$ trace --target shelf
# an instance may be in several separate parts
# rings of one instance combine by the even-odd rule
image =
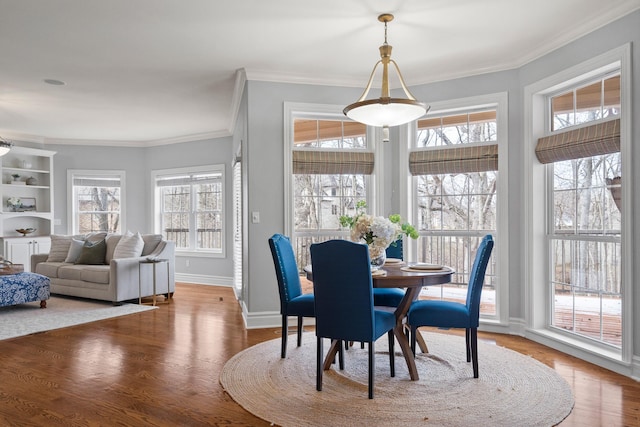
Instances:
[[[9,152],[0,158],[0,236],[22,242],[27,242],[41,238],[45,239],[53,230],[52,222],[54,217],[53,208],[53,161],[54,151],[25,147],[14,146]],[[19,212],[13,212],[7,204],[8,198],[19,198],[30,206],[29,202],[35,202],[35,206],[38,210]],[[23,238],[15,229],[33,228],[37,230],[35,234]],[[12,184],[12,175],[19,175],[20,185]],[[26,181],[30,178],[34,178],[35,185],[27,185]],[[9,249],[5,246],[1,250],[5,252]],[[0,253],[6,257],[7,253]]]
[[[32,169],[13,167],[3,167],[4,171],[21,173],[21,175],[27,175],[31,173],[51,174],[50,173],[50,171],[46,170]]]
[[[27,188],[38,189],[44,189],[49,190],[50,186],[30,185],[24,185],[6,184],[7,183],[3,184],[2,183],[3,187],[7,187],[13,189],[23,189]]]
[[[4,215],[5,216],[38,216],[51,215],[51,212],[45,211],[24,211],[20,212],[8,211],[1,211],[0,214]]]

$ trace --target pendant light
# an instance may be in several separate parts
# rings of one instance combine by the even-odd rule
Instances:
[[[8,153],[13,145],[11,142],[7,141],[1,137],[0,138],[0,156],[2,156]]]
[[[371,126],[383,127],[385,139],[388,139],[388,127],[404,124],[417,119],[426,114],[429,108],[423,103],[417,101],[407,88],[399,68],[395,61],[391,59],[392,46],[387,44],[387,23],[394,19],[393,14],[383,14],[377,17],[385,26],[384,44],[379,48],[381,58],[375,65],[363,94],[357,101],[344,108],[343,113],[352,120]],[[406,98],[392,98],[390,94],[389,79],[389,64],[393,64]],[[372,85],[376,70],[381,63],[383,68],[381,94],[379,98],[371,99],[366,99]]]

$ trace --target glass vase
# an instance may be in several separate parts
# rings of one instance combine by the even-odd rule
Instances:
[[[371,271],[375,271],[381,268],[384,264],[386,260],[386,250],[383,248],[369,246],[370,258],[371,267]]]

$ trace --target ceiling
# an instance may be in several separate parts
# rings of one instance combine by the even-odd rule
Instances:
[[[388,42],[409,86],[458,77],[518,67],[640,7],[640,0],[456,0],[326,0],[318,1],[282,0],[134,0],[0,0],[0,137],[48,143],[84,143],[144,145],[194,140],[230,135],[239,93],[235,86],[237,70],[244,70],[249,80],[258,80],[363,87],[379,55],[378,50],[384,39],[384,26],[376,18],[381,13],[393,13],[396,19],[389,24]],[[65,81],[65,85],[46,84],[45,79]]]

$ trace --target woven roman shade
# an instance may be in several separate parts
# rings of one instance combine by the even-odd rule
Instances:
[[[570,130],[545,137],[539,139],[535,149],[536,155],[539,161],[544,164],[562,161],[608,154],[620,151],[620,119],[617,119],[603,122],[577,129]]]
[[[409,156],[409,170],[412,175],[439,174],[448,174],[478,172],[498,170],[498,146],[494,144],[490,145],[478,145],[472,146],[411,152]]]
[[[301,150],[293,150],[293,174],[361,174],[368,175],[372,174],[374,166],[374,153],[361,151],[323,151]]]

